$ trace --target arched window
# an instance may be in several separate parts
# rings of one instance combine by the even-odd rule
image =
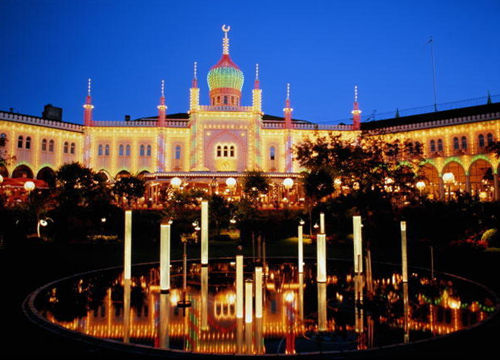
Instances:
[[[270,151],[270,160],[273,161],[275,160],[275,147],[273,146],[271,146]]]
[[[227,105],[228,103],[228,96],[224,96],[224,105]]]
[[[223,150],[223,156],[226,157],[228,156],[228,146],[226,145],[224,145]]]
[[[49,149],[48,147],[49,152],[54,152],[54,140],[51,139],[49,142]]]
[[[478,145],[481,149],[482,148],[485,146],[485,141],[484,136],[485,135],[481,134],[478,137]]]
[[[467,148],[467,139],[464,135],[461,139],[461,146],[463,150],[466,150]]]
[[[430,143],[430,151],[434,153],[435,151],[436,153],[436,145],[435,140],[431,140]]]
[[[0,147],[4,147],[6,144],[6,135],[7,134],[3,133],[1,134],[0,135]]]
[[[46,151],[47,149],[47,141],[46,139],[42,139],[41,149],[42,151]]]
[[[68,148],[69,150],[68,146],[68,142],[64,142],[63,148],[63,152],[66,153],[68,153]]]
[[[71,143],[70,149],[70,153],[73,154],[75,154],[75,143]]]
[[[110,148],[109,144],[106,144],[105,147],[105,156],[109,156],[110,154]]]
[[[103,147],[101,143],[98,147],[98,156],[102,156],[103,154]]]
[[[414,146],[413,142],[409,142],[407,145],[407,150],[409,154],[413,154],[414,150]]]
[[[459,140],[458,137],[454,137],[453,140],[453,146],[454,150],[459,150],[460,148],[459,144]]]
[[[221,157],[222,155],[222,148],[219,144],[216,149],[217,149],[216,151],[216,155],[217,157]]]
[[[441,151],[439,152],[443,151],[444,147],[443,149],[443,143],[442,139],[438,139],[437,142],[437,147],[438,151]]]
[[[492,133],[488,133],[487,136],[487,142],[488,146],[492,146],[494,142],[493,140],[493,136]]]
[[[124,154],[124,147],[121,143],[119,146],[119,156],[123,156]]]
[[[144,156],[145,154],[145,149],[144,145],[140,145],[140,156]]]
[[[181,148],[178,144],[175,148],[175,158],[176,160],[180,160],[181,156]]]
[[[28,136],[26,139],[25,147],[26,149],[30,149],[31,147],[31,137]]]
[[[147,145],[147,150],[146,154],[149,158],[151,155],[151,145]]]
[[[126,145],[126,156],[130,156],[131,150],[131,149],[130,145]]]
[[[23,148],[23,136],[19,136],[18,139],[18,148]]]
[[[230,157],[235,157],[235,148],[232,144],[230,147]]]

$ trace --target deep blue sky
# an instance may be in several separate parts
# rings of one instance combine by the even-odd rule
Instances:
[[[359,85],[359,100],[364,116],[374,111],[381,112],[433,104],[432,69],[428,38],[433,35],[437,77],[438,103],[453,101],[500,93],[500,0],[452,1],[313,1],[237,1],[219,1],[37,0],[1,0],[0,5],[0,110],[12,108],[17,112],[40,115],[44,104],[50,103],[64,108],[64,120],[81,123],[87,77],[93,78],[94,119],[99,120],[122,120],[126,113],[134,118],[156,114],[161,79],[165,79],[168,113],[187,112],[193,61],[197,61],[202,103],[208,104],[207,72],[221,55],[221,24],[230,24],[231,56],[245,74],[243,105],[250,105],[255,63],[259,62],[264,112],[276,115],[282,115],[286,83],[291,82],[294,117],[319,122],[333,122],[347,118],[352,107],[353,85]]]

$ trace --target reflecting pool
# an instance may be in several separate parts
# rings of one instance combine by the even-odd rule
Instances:
[[[352,263],[330,259],[327,282],[318,284],[315,279],[315,263],[306,263],[303,273],[299,274],[294,260],[278,259],[269,261],[263,266],[262,285],[262,310],[259,309],[253,262],[245,262],[244,272],[245,284],[253,292],[245,298],[245,316],[237,317],[237,304],[236,273],[234,259],[211,260],[209,267],[201,267],[197,262],[189,261],[185,288],[183,292],[183,274],[182,263],[172,262],[172,287],[169,293],[161,293],[159,287],[159,268],[157,264],[146,264],[134,267],[132,281],[124,281],[121,269],[111,269],[75,276],[44,287],[33,296],[32,308],[37,315],[49,324],[96,338],[177,351],[220,354],[290,354],[336,351],[363,350],[391,344],[402,344],[450,333],[469,327],[489,317],[496,310],[495,297],[486,289],[474,283],[451,276],[445,276],[432,280],[427,272],[412,272],[408,283],[403,283],[399,272],[389,265],[375,264],[373,281],[352,274]]]

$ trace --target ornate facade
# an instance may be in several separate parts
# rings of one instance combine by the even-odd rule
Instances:
[[[206,185],[225,186],[225,180],[230,177],[238,178],[247,170],[261,169],[279,184],[287,177],[298,177],[301,169],[293,157],[292,147],[306,138],[333,132],[348,139],[357,137],[361,131],[381,131],[389,138],[417,141],[424,145],[425,166],[423,170],[427,178],[427,191],[435,197],[444,197],[446,189],[443,185],[442,174],[449,172],[454,173],[454,182],[447,184],[449,192],[460,190],[480,194],[486,199],[498,199],[499,158],[488,152],[488,145],[500,140],[500,102],[491,104],[362,123],[356,94],[352,113],[353,125],[320,125],[292,118],[293,111],[288,86],[283,117],[265,115],[262,110],[262,98],[257,65],[252,96],[252,104],[248,106],[241,105],[241,95],[244,79],[243,73],[230,57],[229,48],[228,27],[223,26],[224,35],[221,59],[210,69],[207,76],[210,104],[201,106],[196,64],[190,91],[190,107],[187,113],[167,115],[166,98],[162,87],[157,116],[125,121],[94,121],[90,84],[84,107],[84,121],[82,125],[9,112],[0,112],[0,150],[16,159],[0,169],[3,177],[22,177],[43,179],[51,183],[56,169],[65,163],[77,161],[105,174],[111,180],[123,174],[144,174],[154,196],[154,186],[160,186],[175,177]]]

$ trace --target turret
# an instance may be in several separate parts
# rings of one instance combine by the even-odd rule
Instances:
[[[88,82],[88,95],[87,93],[85,104],[83,105],[84,111],[84,119],[83,117],[84,126],[92,126],[92,113],[94,106],[92,105],[91,92],[91,80],[89,77]]]
[[[194,72],[192,81],[192,85],[190,89],[190,113],[194,111],[200,110],[199,109],[199,103],[200,91],[198,87],[197,74],[197,62],[194,62]]]
[[[362,112],[359,108],[358,99],[358,95],[357,84],[354,89],[354,98],[353,109],[351,112],[353,116],[352,115],[353,125],[353,130],[360,130],[361,120],[361,112]]]
[[[261,113],[262,111],[262,90],[260,89],[259,72],[259,66],[260,65],[256,64],[256,74],[254,84],[254,88],[252,91],[252,103],[253,111],[256,112]]]
[[[166,114],[167,106],[165,105],[164,84],[164,80],[162,80],[161,85],[161,91],[160,104],[157,106],[158,110],[158,115],[157,126],[162,127],[166,126]]]

